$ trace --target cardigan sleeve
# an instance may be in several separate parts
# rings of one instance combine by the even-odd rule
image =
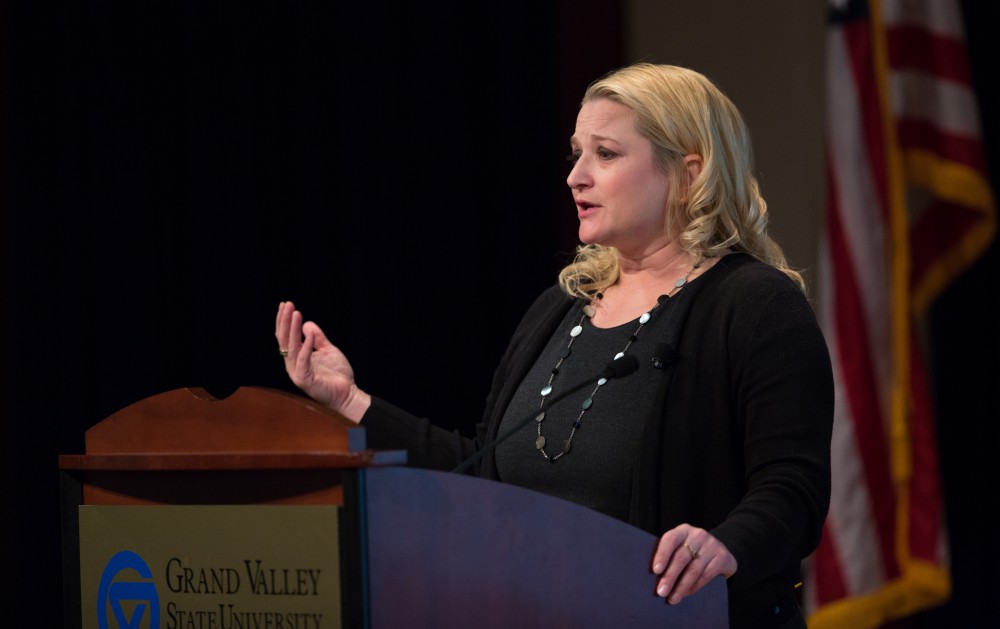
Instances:
[[[406,449],[409,464],[418,467],[449,471],[471,456],[487,442],[496,417],[496,408],[499,398],[514,370],[513,365],[523,363],[521,351],[527,339],[539,333],[539,322],[551,319],[553,309],[567,302],[567,298],[554,286],[538,296],[522,317],[509,342],[504,355],[494,373],[482,421],[475,426],[475,438],[463,436],[460,431],[449,431],[436,426],[429,419],[417,417],[383,399],[373,396],[371,406],[362,418],[361,425],[365,429],[369,447],[379,449]]]
[[[365,429],[368,447],[375,449],[406,449],[408,464],[417,467],[441,470],[451,470],[476,450],[472,440],[464,436],[458,431],[449,431],[434,425],[428,419],[418,417],[380,398],[373,396],[371,405],[359,424]]]
[[[830,448],[834,405],[832,369],[828,348],[807,299],[789,282],[756,283],[737,307],[725,340],[738,430],[742,433],[743,471],[746,490],[743,499],[712,532],[737,558],[738,570],[730,586],[747,586],[797,564],[817,547],[830,501]]]

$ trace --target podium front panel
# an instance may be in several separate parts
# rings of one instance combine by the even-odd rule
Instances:
[[[672,607],[655,594],[656,579],[649,567],[658,539],[637,528],[582,506],[515,486],[461,475],[408,468],[370,468],[362,470],[363,504],[356,512],[364,516],[368,618],[373,629],[458,627],[538,629],[597,627],[728,629],[728,614],[725,582],[720,576],[695,595]]]
[[[100,506],[79,506],[81,621],[83,629],[138,627],[293,627],[301,629],[338,628],[342,626],[338,528],[339,506],[252,505],[236,506]]]

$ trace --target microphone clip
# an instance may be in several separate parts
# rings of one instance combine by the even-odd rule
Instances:
[[[651,362],[654,368],[659,370],[663,370],[675,359],[675,352],[669,344],[665,343],[661,343],[656,346]]]

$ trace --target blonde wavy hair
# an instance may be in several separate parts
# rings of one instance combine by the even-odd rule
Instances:
[[[633,112],[637,131],[652,143],[655,157],[670,179],[666,231],[675,234],[682,249],[698,258],[717,256],[726,250],[741,251],[782,271],[805,292],[805,283],[800,273],[789,267],[780,246],[767,234],[767,208],[753,170],[753,155],[749,131],[738,109],[707,77],[695,71],[677,66],[639,63],[616,70],[593,82],[586,91],[580,105],[599,99],[607,99],[626,106]],[[596,244],[578,246],[574,261],[559,273],[559,284],[569,296],[587,298],[615,283],[620,273],[617,249]],[[701,173],[691,181],[682,158],[691,154],[702,156]]]

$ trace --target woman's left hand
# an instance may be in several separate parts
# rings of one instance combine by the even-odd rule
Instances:
[[[660,540],[652,561],[652,571],[659,576],[656,591],[658,595],[667,599],[670,604],[677,604],[686,597],[695,593],[717,576],[722,575],[728,578],[735,574],[737,567],[736,560],[723,543],[703,529],[686,524],[682,524],[663,534]]]

